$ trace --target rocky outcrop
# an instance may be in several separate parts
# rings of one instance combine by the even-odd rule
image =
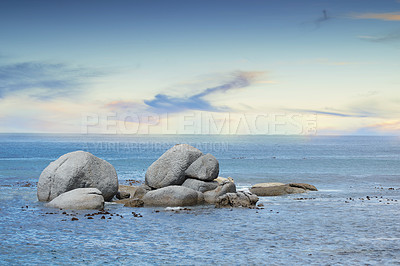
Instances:
[[[213,180],[219,183],[220,184],[227,181],[234,183],[234,181],[232,177],[227,177],[229,178],[220,177],[220,176],[215,179]]]
[[[196,179],[204,181],[212,181],[218,177],[219,171],[219,165],[218,161],[214,156],[210,154],[207,154],[200,157],[190,165],[187,169],[185,173],[187,177]]]
[[[131,198],[130,197],[130,193],[121,191],[118,191],[116,195],[116,198],[120,200],[123,199]]]
[[[143,201],[145,206],[166,206],[170,207],[183,206],[190,206],[200,204],[203,202],[199,202],[202,198],[197,191],[186,187],[180,186],[168,186],[166,187],[155,190],[150,191],[143,197]]]
[[[130,194],[129,198],[137,198],[141,199],[147,192],[151,190],[151,188],[144,184],[140,186],[134,186],[120,185],[118,191],[123,194],[128,193]],[[119,199],[121,198],[116,197]]]
[[[218,185],[218,186],[216,189],[203,193],[205,202],[211,204],[215,204],[218,198],[219,197],[227,193],[234,193],[236,192],[236,188],[235,184],[229,181],[225,181]]]
[[[216,189],[218,187],[219,183],[215,181],[207,182],[195,179],[189,178],[190,179],[186,179],[182,186],[187,187],[200,192],[204,192]]]
[[[182,185],[186,178],[185,172],[192,163],[198,159],[202,155],[201,151],[189,145],[185,144],[176,145],[167,151],[147,169],[145,176],[145,183],[152,188],[161,188],[173,185]]]
[[[262,183],[254,185],[251,187],[250,192],[258,196],[280,196],[289,194],[304,193],[309,190],[318,190],[313,186],[308,184],[300,183],[282,184],[284,183]]]
[[[63,209],[72,209],[76,210],[81,209],[103,209],[104,205],[104,199],[102,195],[101,191],[96,188],[79,188],[64,193],[58,196],[48,203],[45,206]]]
[[[67,153],[51,163],[43,171],[39,178],[37,189],[37,194],[39,201],[50,201],[63,193],[79,188],[96,188],[100,190],[105,200],[110,201],[118,190],[118,180],[116,172],[113,166],[109,163],[87,152],[81,151],[77,151],[75,152]]]
[[[144,203],[142,199],[136,198],[127,198],[129,199],[125,199],[121,200],[115,202],[121,204],[124,204],[124,207],[143,207],[144,205]]]
[[[217,198],[216,203],[215,201],[215,206],[219,208],[224,207],[238,207],[255,208],[256,204],[259,200],[257,196],[251,193],[247,192],[237,192],[235,193],[227,193]]]

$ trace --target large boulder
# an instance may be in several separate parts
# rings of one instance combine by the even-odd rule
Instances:
[[[313,186],[308,184],[300,183],[282,184],[284,183],[261,183],[259,184],[253,185],[251,189],[250,188],[250,192],[258,196],[280,196],[289,194],[304,193],[307,191],[312,190],[318,190]]]
[[[212,181],[218,177],[219,171],[219,165],[218,161],[214,156],[210,154],[207,154],[200,157],[189,166],[185,173],[187,177],[197,179],[204,181]]]
[[[254,208],[258,200],[257,196],[251,193],[247,192],[237,192],[235,193],[227,193],[217,198],[216,203],[215,202],[217,208],[226,207],[245,207]]]
[[[184,206],[190,206],[194,205],[201,204],[202,196],[196,191],[192,189],[186,187],[178,186],[170,186],[150,191],[144,195],[143,200],[145,206],[167,206],[171,207]]]
[[[208,191],[203,193],[205,202],[209,203],[210,204],[215,204],[218,198],[219,197],[227,193],[236,193],[236,187],[234,183],[229,181],[225,181],[221,183],[220,183],[216,189]]]
[[[101,191],[96,188],[79,188],[66,192],[58,196],[48,203],[45,206],[63,209],[72,209],[76,210],[81,209],[103,209],[104,205],[104,199],[102,195]]]
[[[40,175],[37,187],[37,194],[39,201],[50,201],[65,192],[78,188],[96,188],[100,190],[105,200],[107,201],[111,200],[118,191],[118,181],[117,174],[114,167],[110,163],[95,156],[90,153],[82,151],[74,151],[76,152],[67,153],[48,165]]]
[[[148,168],[145,177],[145,184],[153,188],[161,188],[173,185],[182,185],[186,178],[185,172],[189,166],[201,156],[202,156],[202,152],[199,150],[189,145],[185,144],[176,145],[167,151]]]
[[[186,179],[182,186],[190,188],[200,192],[204,192],[216,189],[218,187],[219,183],[215,181],[207,182],[195,179],[189,178],[190,179]]]

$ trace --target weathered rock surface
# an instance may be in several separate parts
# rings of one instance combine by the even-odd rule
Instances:
[[[247,192],[237,192],[235,193],[227,193],[217,198],[216,203],[216,207],[247,207],[254,208],[259,200],[257,196],[251,193]]]
[[[148,168],[145,177],[146,186],[147,185],[153,188],[161,188],[173,185],[182,185],[186,178],[185,172],[189,166],[201,156],[202,156],[202,152],[199,150],[189,145],[185,144],[176,145],[167,151]]]
[[[190,179],[186,179],[182,186],[187,187],[200,192],[204,192],[216,189],[218,187],[219,183],[215,181],[213,181],[207,182],[196,179],[188,178]]]
[[[130,198],[126,199],[118,201],[116,202],[119,203],[124,204],[124,207],[143,207],[144,205],[144,203],[142,199],[136,198]]]
[[[288,186],[300,188],[311,191],[318,191],[318,189],[313,185],[308,184],[304,183],[291,183],[287,185],[290,185]]]
[[[209,203],[210,204],[215,204],[218,198],[219,197],[227,193],[234,193],[236,192],[236,188],[235,184],[229,181],[225,181],[220,184],[219,185],[216,189],[209,191],[203,193],[205,202]]]
[[[76,209],[74,210],[83,209],[103,209],[104,205],[104,199],[102,195],[101,191],[96,188],[78,188],[73,190],[66,192],[53,199],[53,200],[46,204],[46,206],[51,207],[65,209]]]
[[[214,156],[210,154],[207,154],[200,157],[190,165],[187,169],[185,173],[187,177],[197,179],[204,181],[212,181],[218,177],[219,171],[219,165],[218,161]]]
[[[229,178],[220,177],[220,176],[215,179],[213,180],[219,183],[220,184],[227,181],[234,183],[234,181],[232,177],[227,177]]]
[[[184,206],[190,206],[200,204],[199,200],[201,200],[201,195],[198,194],[201,193],[194,190],[186,187],[180,186],[169,186],[155,190],[150,191],[143,197],[144,205],[147,206],[167,206],[171,207]]]
[[[149,191],[151,190],[151,188],[144,184],[143,185],[137,186],[131,186],[123,185],[119,185],[119,192],[128,193],[130,194],[130,198],[137,198],[142,199],[145,194]]]
[[[121,191],[118,191],[116,195],[116,198],[122,200],[120,199],[125,199],[130,198],[130,193]]]
[[[105,200],[110,201],[118,191],[118,181],[117,174],[113,166],[109,163],[87,152],[81,151],[77,151],[75,152],[67,153],[48,165],[40,175],[37,187],[37,194],[39,201],[50,201],[65,192],[78,188],[96,188],[100,190]]]
[[[278,196],[290,194],[300,193],[304,193],[309,190],[315,190],[317,189],[313,186],[308,184],[298,183],[287,184],[279,183],[261,183],[253,186],[250,190],[250,192],[258,196]],[[307,187],[311,189],[306,189]]]

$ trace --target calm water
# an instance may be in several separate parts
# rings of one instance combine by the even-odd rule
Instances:
[[[400,137],[317,137],[229,136],[112,136],[0,134],[0,264],[135,264],[260,264],[281,265],[382,264],[387,265],[400,264]],[[144,180],[145,169],[166,150],[177,143],[188,143],[216,156],[220,163],[221,176],[234,178],[238,188],[243,189],[260,182],[305,182],[317,186],[318,192],[270,198],[259,198],[265,209],[216,209],[211,206],[194,207],[189,210],[177,212],[154,208],[128,208],[114,204],[107,204],[106,209],[110,214],[95,215],[91,220],[86,215],[96,211],[62,211],[45,207],[36,200],[36,183],[41,172],[49,163],[65,153],[77,150],[85,150],[110,162],[116,169],[121,183],[129,179]],[[134,217],[132,211],[139,213],[144,217]],[[71,217],[79,218],[72,222]]]

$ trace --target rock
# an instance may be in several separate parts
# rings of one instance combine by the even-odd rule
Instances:
[[[137,198],[142,199],[145,194],[152,189],[148,186],[144,184],[143,184],[139,186],[134,186],[120,185],[119,188],[119,192],[125,192],[130,194],[130,198]]]
[[[217,188],[219,184],[215,181],[207,182],[195,179],[189,178],[190,179],[186,179],[182,186],[190,188],[200,192],[204,192],[216,189]]]
[[[200,157],[189,166],[185,173],[187,177],[192,178],[198,179],[204,181],[212,181],[218,177],[219,171],[219,165],[218,161],[214,156],[210,154],[207,154]]]
[[[238,192],[234,193],[227,193],[217,198],[216,203],[216,207],[220,208],[223,207],[244,207],[255,208],[255,206],[258,200],[257,196],[251,193],[247,192]]]
[[[123,185],[119,185],[118,190],[120,192],[129,193],[130,195],[130,197],[132,197],[136,191],[138,187],[136,186]]]
[[[73,190],[66,192],[58,196],[48,203],[47,202],[46,206],[51,207],[65,209],[76,209],[74,210],[83,209],[103,209],[104,205],[104,199],[102,195],[101,191],[96,188],[78,188]]]
[[[130,193],[122,191],[118,191],[116,195],[116,198],[121,200],[122,199],[130,198]]]
[[[217,177],[217,178],[212,181],[214,181],[218,182],[220,184],[227,181],[234,183],[234,181],[232,177],[225,178],[223,177]]]
[[[294,187],[301,188],[305,190],[314,191],[318,191],[318,189],[314,186],[309,184],[303,183],[292,183],[288,184],[289,186]]]
[[[147,206],[167,206],[171,207],[182,206],[190,206],[200,204],[198,199],[202,199],[198,192],[192,189],[186,187],[178,186],[168,186],[166,187],[150,191],[143,197],[144,205]]]
[[[124,207],[143,207],[144,205],[144,203],[142,199],[136,198],[129,198],[131,199],[126,199],[128,200],[124,203]]]
[[[236,192],[236,188],[235,184],[229,181],[224,181],[226,182],[221,183],[216,189],[202,193],[204,194],[204,199],[206,203],[213,204],[217,201],[217,198],[227,193],[234,193]]]
[[[131,195],[132,198],[137,198],[142,199],[147,192],[151,191],[151,188],[148,186],[144,184],[143,185],[136,187],[136,191],[132,194]]]
[[[294,187],[281,183],[261,183],[253,186],[250,190],[250,192],[258,196],[278,196],[297,193],[303,193],[307,191],[301,188]]]
[[[67,153],[48,165],[40,175],[37,187],[37,194],[39,201],[50,201],[65,192],[78,188],[96,188],[100,190],[105,200],[107,201],[111,200],[118,191],[118,181],[117,174],[113,166],[109,163],[87,152],[81,151],[77,151],[75,152]]]
[[[201,151],[189,145],[185,144],[176,145],[167,151],[148,168],[145,177],[145,184],[153,188],[161,188],[173,185],[182,185],[186,178],[185,173],[186,169],[196,160],[202,155]]]

